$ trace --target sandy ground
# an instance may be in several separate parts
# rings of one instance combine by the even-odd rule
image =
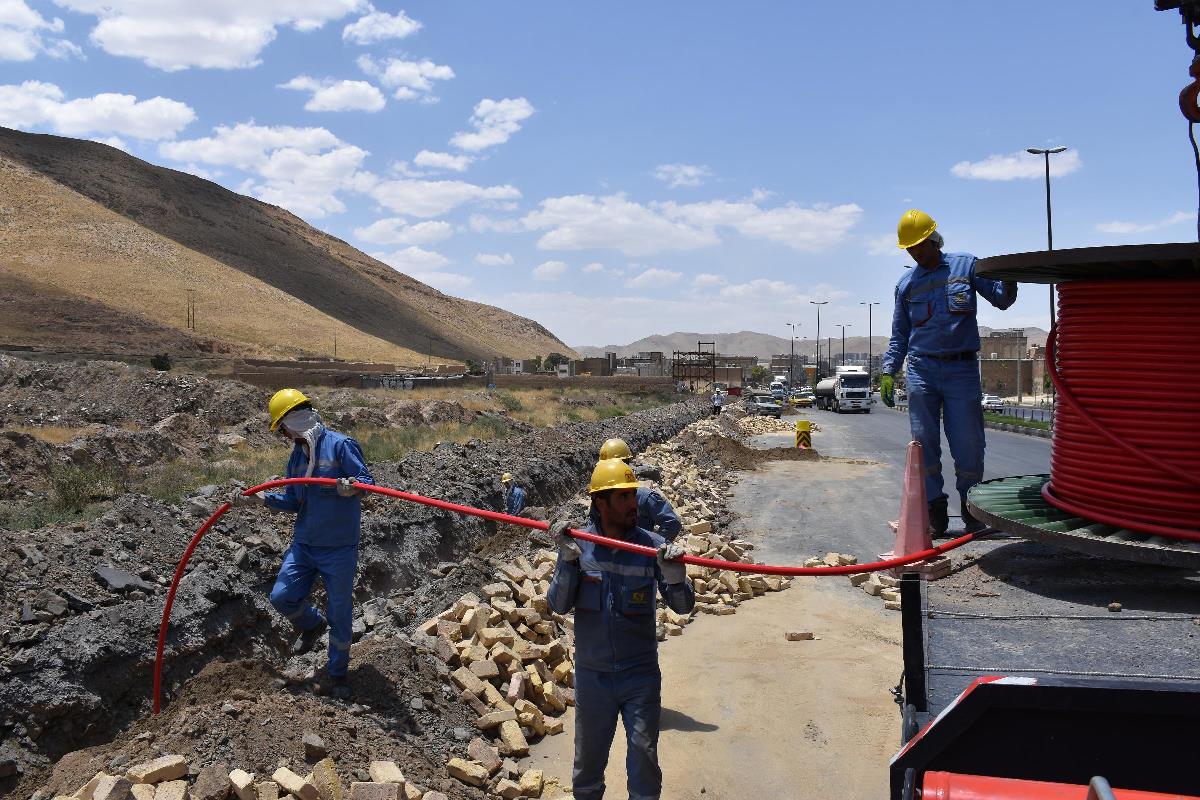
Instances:
[[[701,616],[680,636],[659,646],[663,680],[663,723],[659,750],[664,776],[663,799],[733,800],[747,798],[879,798],[887,795],[887,762],[898,746],[899,716],[887,690],[897,682],[901,663],[899,615],[888,616],[859,602],[848,583],[818,587],[814,578],[798,579],[789,590],[743,603],[734,617]],[[573,749],[573,708],[566,719],[567,735],[545,738],[522,764],[538,768],[569,786]],[[607,771],[608,797],[626,798],[623,735],[620,725]],[[785,630],[812,630],[820,639],[788,643]]]

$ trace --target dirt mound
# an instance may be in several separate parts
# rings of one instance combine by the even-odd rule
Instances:
[[[29,434],[12,431],[0,431],[0,499],[11,499],[49,490],[48,480],[55,453],[51,447]]]
[[[745,445],[745,434],[740,424],[741,414],[726,412],[691,426],[678,438],[677,446],[686,449],[691,456],[701,463],[715,463],[729,470],[753,470],[763,462],[785,460],[820,460],[820,455],[816,450],[785,447],[765,449],[758,449]]]

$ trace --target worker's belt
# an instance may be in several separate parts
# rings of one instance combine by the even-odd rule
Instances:
[[[963,352],[944,354],[932,354],[927,357],[942,361],[976,360],[977,355],[977,351],[963,351]]]

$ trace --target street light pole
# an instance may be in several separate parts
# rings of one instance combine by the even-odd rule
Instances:
[[[1053,251],[1052,217],[1049,155],[1065,152],[1068,148],[1063,146],[1048,149],[1038,148],[1027,148],[1027,152],[1034,155],[1043,155],[1045,166],[1045,188],[1048,250]],[[1052,282],[1049,286],[1050,322],[1052,329],[1056,321],[1055,303],[1055,286]],[[1053,385],[1050,391],[1053,395]]]
[[[868,391],[872,385],[873,360],[872,323],[872,306],[880,304],[878,301],[860,301],[860,305],[867,305],[868,309]]]
[[[841,328],[842,348],[841,365],[845,366],[846,362],[845,357],[845,328],[853,325],[850,324],[837,324],[836,326]]]
[[[801,324],[789,323],[785,323],[791,328],[791,336],[789,360],[789,392],[795,383],[794,380],[794,352],[795,330]]]
[[[817,319],[816,342],[816,378],[819,382],[821,375],[819,353],[820,325],[820,307],[830,301],[808,301],[817,307]],[[827,356],[830,354],[827,349]]]

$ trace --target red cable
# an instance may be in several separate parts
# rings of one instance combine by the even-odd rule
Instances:
[[[977,535],[970,533],[914,554],[872,563],[833,567],[790,567],[741,563],[685,555],[678,560],[687,564],[746,573],[791,576],[840,575],[879,571],[918,562],[941,554],[972,541]],[[176,589],[187,563],[200,540],[216,521],[232,507],[229,503],[223,503],[193,536],[179,563],[169,590],[160,625],[153,679],[152,714],[158,714],[160,710],[161,675],[166,637]],[[544,531],[549,529],[548,523],[492,511],[474,508],[385,487],[354,482],[354,488],[463,514]],[[622,541],[570,528],[569,533],[577,538],[614,548],[651,556],[658,555],[655,548]],[[291,484],[304,484],[334,486],[338,481],[333,478],[290,478],[267,482],[243,491],[246,496]]]
[[[1063,403],[1056,411],[1050,478],[1041,491],[1048,502],[1069,513],[1109,525],[1176,539],[1200,541],[1200,476],[1193,465],[1200,440],[1200,396],[1190,375],[1200,360],[1200,329],[1195,318],[1200,305],[1200,280],[1075,281],[1058,284],[1060,316],[1047,341],[1047,369]],[[1146,353],[1150,366],[1134,365],[1133,358]]]

